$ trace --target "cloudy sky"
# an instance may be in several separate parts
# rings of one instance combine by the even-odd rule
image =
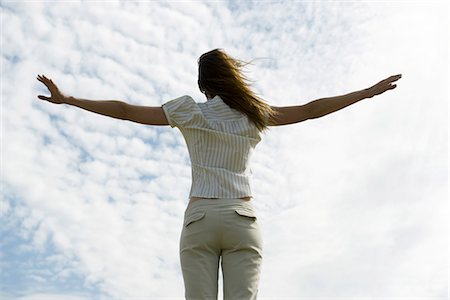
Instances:
[[[38,73],[48,76],[68,95],[95,100],[119,100],[138,105],[157,106],[188,93],[199,103],[207,100],[197,87],[197,58],[204,52],[221,47],[231,55],[244,60],[257,59],[246,70],[256,92],[272,106],[301,105],[320,98],[335,96],[366,88],[391,75],[403,74],[396,89],[317,119],[269,129],[252,156],[254,200],[264,237],[264,255],[259,294],[260,299],[448,298],[449,286],[448,120],[449,66],[449,7],[446,1],[399,2],[293,1],[1,1],[1,108],[0,299],[183,299],[184,290],[178,253],[179,237],[191,182],[190,163],[187,148],[179,130],[168,126],[148,126],[95,114],[70,105],[56,105],[37,99],[37,94],[49,95],[44,85],[35,79]]]

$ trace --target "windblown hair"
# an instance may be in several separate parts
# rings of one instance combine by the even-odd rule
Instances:
[[[225,53],[223,49],[218,48],[201,55],[198,61],[199,72],[198,85],[201,92],[212,96],[219,95],[228,106],[241,112],[247,115],[250,120],[255,124],[259,131],[263,131],[267,130],[277,112],[268,104],[251,90],[248,78],[242,73],[243,67],[251,63],[236,59]]]

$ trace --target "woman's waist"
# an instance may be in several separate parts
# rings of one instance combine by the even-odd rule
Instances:
[[[221,199],[225,200],[232,199],[241,199],[245,201],[250,201],[252,197],[253,196],[249,196],[237,198],[213,198],[203,197],[195,196],[191,196],[190,198],[190,202],[191,202],[204,199]]]
[[[197,200],[191,201],[187,206],[185,211],[185,215],[186,215],[198,212],[198,213],[208,211],[216,211],[220,212],[233,211],[237,209],[242,209],[248,211],[255,211],[254,205],[253,205],[252,201],[247,201],[241,198],[202,198]]]

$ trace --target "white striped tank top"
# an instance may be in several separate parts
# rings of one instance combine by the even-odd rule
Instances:
[[[192,180],[189,198],[195,196],[209,198],[237,198],[252,196],[251,181],[252,173],[249,163],[252,152],[261,139],[260,131],[246,115],[228,106],[218,95],[203,103],[196,103],[192,97],[186,95],[166,102],[162,106],[170,126],[178,128],[182,134],[187,145],[191,163]]]

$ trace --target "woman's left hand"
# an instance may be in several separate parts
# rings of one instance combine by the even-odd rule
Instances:
[[[66,102],[69,98],[69,96],[64,95],[53,82],[51,79],[49,79],[43,75],[38,75],[37,79],[46,85],[52,96],[48,97],[41,95],[38,96],[39,99],[48,101],[57,104],[67,103]]]

